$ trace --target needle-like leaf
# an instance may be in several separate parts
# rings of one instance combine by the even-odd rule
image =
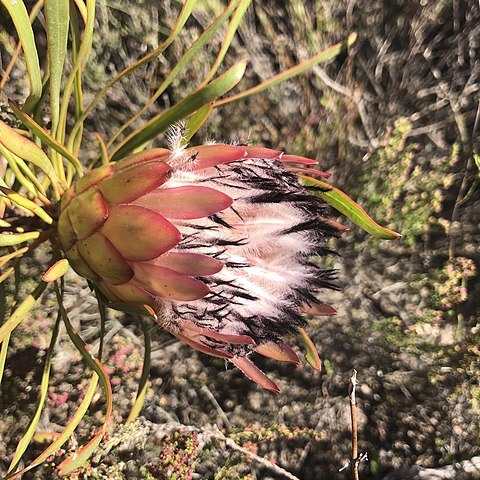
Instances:
[[[25,103],[24,110],[30,113],[38,102],[42,94],[42,80],[37,50],[29,16],[23,0],[1,0],[1,3],[5,6],[13,21],[19,37],[24,54],[30,85],[30,94]]]
[[[71,137],[75,137],[80,129],[81,129],[84,121],[88,114],[98,103],[102,99],[106,92],[122,78],[138,69],[143,65],[153,60],[164,51],[173,41],[181,31],[186,22],[190,16],[194,6],[198,0],[186,0],[174,26],[169,36],[160,46],[133,64],[127,67],[114,78],[107,83],[96,95],[92,101],[84,110],[81,115],[77,120],[71,132]]]
[[[79,176],[83,176],[83,168],[80,162],[64,145],[60,143],[51,135],[15,104],[10,101],[10,106],[17,117],[22,123],[46,144],[61,155],[74,166],[76,172]]]
[[[78,334],[73,327],[63,306],[59,289],[57,285],[55,287],[60,313],[63,319],[68,335],[85,361],[95,372],[98,376],[103,387],[106,398],[106,411],[104,421],[99,433],[94,436],[90,442],[80,449],[74,454],[59,465],[59,469],[60,475],[65,475],[82,466],[91,455],[98,445],[108,429],[113,408],[111,384],[109,378],[102,363],[96,358],[92,356],[87,346]]]
[[[4,73],[0,81],[0,91],[2,90],[16,62],[19,54],[22,48],[22,43],[18,42],[17,46],[7,66],[4,71]],[[41,10],[43,6],[43,0],[38,0],[32,9],[29,16],[30,21],[32,24],[38,14]]]
[[[323,199],[341,213],[348,217],[356,224],[368,233],[375,237],[383,239],[399,239],[401,235],[393,231],[381,226],[372,219],[365,211],[362,207],[355,202],[342,191],[320,180],[302,175],[301,178],[304,184],[308,186],[317,187],[311,192]]]
[[[114,134],[107,143],[107,147],[113,144],[117,137],[131,125],[154,103],[173,81],[182,69],[186,68],[204,45],[208,42],[228,18],[237,6],[240,0],[232,0],[222,13],[218,16],[187,50],[179,61],[173,67],[168,75],[145,105]],[[198,92],[204,85],[204,83],[197,88]],[[143,128],[141,127],[137,132]]]
[[[45,0],[45,5],[44,9],[46,21],[46,27],[48,44],[47,51],[49,61],[50,77],[50,96],[51,118],[52,125],[51,131],[56,132],[59,116],[60,94],[67,44],[69,20],[69,1]]]
[[[208,118],[213,109],[213,105],[214,104],[210,103],[202,107],[189,117],[185,130],[185,135],[182,141],[182,146],[187,146],[194,134],[198,131]]]
[[[60,181],[56,173],[50,160],[43,150],[37,145],[28,139],[18,133],[12,128],[0,120],[0,143],[8,150],[22,159],[31,163],[40,168],[50,180],[54,189],[59,197],[58,189],[60,184]],[[25,118],[30,118],[23,111],[22,114]]]
[[[134,132],[121,143],[114,151],[111,156],[111,160],[116,160],[124,156],[132,151],[136,148],[150,141],[177,121],[186,117],[200,108],[212,102],[230,90],[240,81],[244,74],[246,66],[246,61],[241,61],[235,65],[222,75],[205,87],[201,88],[173,106],[169,109],[153,118],[142,127]]]
[[[58,334],[61,316],[58,315],[57,320],[53,329],[50,344],[47,352],[39,391],[39,395],[35,409],[35,410],[30,420],[28,427],[18,444],[8,470],[10,472],[16,469],[34,434],[38,424],[48,391],[49,382],[52,358]]]
[[[275,85],[283,82],[309,70],[315,65],[329,60],[334,58],[355,42],[357,37],[357,33],[352,33],[345,42],[342,42],[332,46],[320,53],[296,66],[286,70],[263,82],[256,86],[224,99],[216,101],[213,107],[218,107],[247,97],[260,92]]]
[[[37,301],[45,290],[48,284],[42,281],[36,287],[32,294],[28,295],[25,299],[15,310],[10,317],[0,328],[0,342],[3,342],[8,335],[21,323],[26,316],[32,309]]]
[[[43,210],[40,206],[16,192],[7,188],[0,186],[0,191],[10,200],[23,208],[28,210],[40,218],[48,224],[52,224],[53,220],[48,213]]]

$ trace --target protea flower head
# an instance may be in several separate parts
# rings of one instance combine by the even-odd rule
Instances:
[[[298,357],[284,341],[304,326],[305,322],[302,312],[333,313],[333,309],[321,305],[317,297],[322,288],[332,288],[332,271],[320,269],[312,258],[330,253],[326,246],[327,237],[340,235],[342,228],[328,217],[325,204],[300,183],[297,174],[317,162],[266,148],[215,144],[192,148],[177,152],[155,149],[132,155],[118,162],[95,169],[81,179],[63,197],[58,225],[59,241],[70,263],[77,272],[93,282],[108,300],[116,304],[146,306],[165,329],[202,352],[227,359],[236,365],[250,378],[269,390],[278,391],[278,387],[247,358],[253,351],[281,361],[298,363]],[[308,168],[309,173],[326,176],[323,172]]]

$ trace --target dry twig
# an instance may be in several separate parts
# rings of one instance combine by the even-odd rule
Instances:
[[[351,414],[352,436],[352,455],[351,460],[344,465],[339,471],[342,471],[349,467],[351,468],[353,480],[359,480],[358,468],[361,461],[367,460],[367,453],[358,453],[358,437],[357,420],[356,397],[356,393],[355,391],[357,383],[357,371],[354,369],[350,378],[349,390],[350,410]]]

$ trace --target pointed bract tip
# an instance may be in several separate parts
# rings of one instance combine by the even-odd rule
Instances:
[[[274,393],[278,394],[280,391],[279,387],[263,372],[246,357],[234,357],[229,360],[240,369],[244,374],[248,378],[258,385],[265,389]]]

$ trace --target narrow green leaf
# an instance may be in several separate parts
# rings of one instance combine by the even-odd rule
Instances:
[[[40,232],[27,232],[29,233],[14,234],[4,233],[0,234],[0,247],[11,246],[17,245],[26,241],[38,238],[40,236]]]
[[[100,362],[102,361],[103,349],[105,335],[107,320],[107,308],[106,303],[103,302],[101,297],[98,296],[99,289],[95,288],[95,294],[97,301],[98,308],[100,316],[100,339],[98,353],[97,357]]]
[[[182,142],[182,146],[187,146],[194,134],[198,131],[208,118],[211,113],[213,109],[213,104],[209,103],[198,110],[191,116],[190,116],[186,125],[185,134],[184,138]]]
[[[81,34],[80,23],[77,10],[75,9],[71,9],[70,29],[72,61],[76,63],[81,43]],[[83,67],[81,64],[77,71],[73,87],[74,113],[75,122],[77,121],[82,114],[83,108],[83,88],[82,83]],[[83,122],[81,122],[80,126],[75,135],[71,135],[67,146],[77,157],[80,150],[83,134]],[[74,173],[71,165],[67,165],[67,183],[71,184],[72,178]]]
[[[220,50],[214,63],[210,71],[205,79],[200,86],[201,87],[205,85],[213,78],[222,62],[228,50],[246,10],[250,4],[252,0],[241,0],[233,15],[229,25],[224,39]]]
[[[133,124],[161,95],[173,81],[180,71],[189,65],[194,57],[198,54],[199,50],[210,40],[220,27],[224,23],[234,10],[240,0],[232,0],[222,13],[218,16],[198,38],[184,54],[171,70],[166,78],[147,102],[138,112],[117,130],[107,143],[107,147],[110,147],[120,134]],[[141,143],[134,148],[140,147],[143,144]],[[203,85],[197,88],[198,91]]]
[[[277,84],[281,83],[302,73],[310,69],[315,65],[329,60],[335,57],[341,53],[356,41],[357,34],[353,32],[346,41],[336,44],[306,61],[296,66],[286,70],[275,76],[263,82],[256,86],[232,96],[215,102],[214,107],[216,107],[239,100],[260,92]]]
[[[97,133],[96,136],[100,146],[101,157],[102,161],[102,165],[107,165],[110,163],[109,158],[108,151],[105,143],[101,136]]]
[[[59,315],[54,327],[49,347],[47,351],[39,392],[39,396],[37,402],[35,410],[30,420],[28,427],[18,444],[7,472],[9,473],[17,468],[23,455],[28,447],[34,434],[41,416],[41,414],[48,392],[51,365],[54,349],[58,336],[60,321],[61,317]]]
[[[35,197],[40,197],[46,198],[46,194],[45,189],[35,174],[35,173],[31,167],[29,167],[25,161],[19,157],[15,155],[15,162],[20,170],[21,170],[26,178],[32,183],[36,190]],[[14,155],[14,154],[10,152],[10,155]]]
[[[24,54],[30,85],[30,94],[26,101],[24,109],[28,112],[31,112],[41,97],[42,91],[42,80],[37,50],[33,32],[28,13],[25,7],[23,0],[1,0],[11,17],[13,21],[21,43]]]
[[[1,257],[0,258],[0,268],[4,265],[9,261],[14,258],[21,256],[26,253],[29,249],[29,247],[24,247]]]
[[[60,475],[64,475],[69,473],[82,466],[92,453],[99,443],[108,429],[113,407],[111,385],[109,377],[100,361],[92,355],[84,342],[73,327],[70,321],[61,301],[61,297],[57,284],[55,288],[60,313],[63,319],[68,335],[83,358],[86,363],[93,369],[98,376],[102,385],[106,398],[106,411],[103,425],[99,433],[87,444],[70,457],[61,463],[59,466]]]
[[[95,22],[95,6],[96,0],[87,0],[87,21],[83,35],[82,42],[79,49],[74,63],[63,88],[62,99],[60,106],[60,112],[57,130],[54,135],[55,139],[62,143],[65,141],[65,131],[67,124],[67,116],[70,99],[78,70],[86,63],[92,47],[93,35],[93,29]],[[71,149],[71,144],[68,145]]]
[[[73,165],[78,175],[83,177],[83,168],[79,160],[68,150],[60,143],[56,140],[44,129],[14,103],[10,101],[10,105],[15,115],[21,122],[47,145],[59,153],[68,161]],[[0,141],[1,143],[1,136]]]
[[[25,209],[26,209],[36,215],[48,224],[52,224],[53,220],[41,207],[30,200],[15,192],[7,188],[0,186],[0,191],[10,200]]]
[[[244,74],[246,66],[246,61],[241,61],[233,66],[226,72],[208,85],[196,91],[166,111],[156,116],[139,129],[134,132],[121,143],[114,151],[111,156],[111,160],[114,161],[126,155],[139,146],[153,139],[160,133],[167,129],[172,124],[186,117],[202,107],[212,102],[230,90],[240,81]]]
[[[46,196],[45,188],[37,176],[35,169],[33,169],[20,157],[9,150],[0,142],[0,152],[7,161],[9,168],[7,172],[12,173],[15,181],[23,185],[32,198],[38,199],[45,205],[49,205],[50,201]],[[50,185],[50,181],[48,177],[44,177],[43,181],[46,185]],[[60,198],[58,188],[53,190],[57,198]],[[3,186],[7,186],[3,180],[0,183]]]
[[[4,70],[4,74],[0,82],[0,91],[3,90],[5,84],[12,70],[16,63],[19,54],[22,48],[21,42],[18,42],[17,46],[7,66]],[[43,0],[38,0],[31,10],[29,17],[31,24],[34,21],[38,14],[41,10],[43,6]]]
[[[103,431],[94,436],[88,443],[76,451],[73,455],[62,462],[59,466],[59,475],[61,476],[66,475],[83,466],[94,452],[97,448],[101,441],[104,435]]]
[[[70,1],[45,0],[44,10],[46,19],[47,41],[48,41],[47,52],[49,61],[50,77],[50,99],[52,126],[51,131],[56,133],[59,115],[61,85],[67,46],[69,23],[69,7]]]
[[[159,55],[166,50],[166,49],[180,33],[183,27],[190,16],[194,6],[198,0],[186,0],[174,26],[168,38],[157,48],[133,64],[127,67],[111,80],[98,92],[93,100],[85,109],[82,114],[77,120],[71,132],[71,137],[76,137],[79,129],[81,129],[84,121],[88,114],[98,103],[102,99],[106,92],[122,78],[127,75],[133,72],[145,64],[153,60]]]
[[[26,473],[44,462],[48,457],[54,453],[69,439],[84,416],[93,398],[98,381],[98,376],[95,372],[90,381],[86,394],[78,408],[56,440],[50,445],[27,467],[18,472],[7,475],[3,480],[13,480],[17,479]]]
[[[0,283],[1,283],[7,279],[14,271],[14,268],[12,267],[10,267],[0,275]]]
[[[31,310],[39,298],[45,290],[48,284],[41,282],[36,288],[32,294],[27,296],[23,302],[17,307],[10,317],[0,328],[0,342],[3,342],[8,335],[22,322],[25,317]]]
[[[479,154],[475,152],[473,155],[473,158],[478,171],[477,173],[480,175],[480,154]]]
[[[87,12],[87,8],[85,2],[82,0],[74,0],[76,6],[79,12],[82,17],[84,24],[88,23],[87,22],[87,16],[88,16]]]
[[[6,159],[9,168],[6,172],[13,174],[14,180],[22,185],[32,197],[36,197],[38,194],[34,184],[23,174],[19,166],[19,162],[20,158],[12,153],[7,149],[0,143],[0,154]],[[1,182],[3,186],[4,182]]]
[[[70,27],[71,41],[72,45],[71,46],[72,57],[74,64],[77,60],[79,51],[81,44],[81,33],[77,11],[74,8],[71,12]],[[79,66],[75,79],[74,86],[74,97],[75,117],[76,121],[82,113],[83,107],[82,71],[82,66]]]
[[[32,163],[41,169],[50,180],[54,189],[56,189],[58,194],[59,179],[48,157],[43,150],[34,143],[28,139],[19,134],[12,128],[0,120],[0,143],[11,152],[26,161]],[[26,114],[22,112],[23,115],[29,118]]]
[[[136,399],[127,418],[126,423],[130,423],[136,420],[143,406],[145,397],[148,387],[148,382],[150,373],[151,351],[151,339],[147,324],[141,316],[140,318],[141,325],[144,337],[144,350],[142,371],[137,394]]]
[[[55,441],[50,445],[27,467],[18,472],[7,475],[4,480],[13,480],[18,478],[28,471],[34,468],[42,463],[65,443],[71,436],[78,425],[85,415],[94,395],[98,381],[99,376],[95,372],[92,377],[87,391],[81,403],[75,413],[71,418],[64,429]],[[76,336],[74,343],[77,345],[78,336],[72,327],[69,321],[62,302],[62,296],[56,284],[55,288],[61,316],[66,323],[67,332]],[[79,352],[90,361],[91,354],[88,351],[80,338],[81,351]]]
[[[0,386],[2,381],[6,360],[8,349],[10,337],[10,335],[7,335],[1,345],[0,354]]]
[[[393,231],[383,227],[376,223],[365,211],[365,210],[344,193],[338,189],[322,181],[307,176],[301,175],[302,182],[306,185],[318,188],[311,193],[320,197],[341,213],[343,214],[368,233],[375,237],[383,239],[399,239],[401,235]]]

